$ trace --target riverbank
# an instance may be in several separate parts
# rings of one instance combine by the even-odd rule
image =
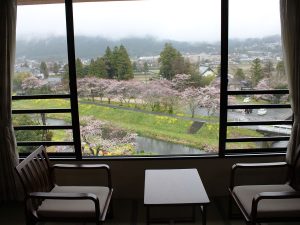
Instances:
[[[92,116],[97,119],[110,122],[115,125],[128,130],[142,136],[188,146],[207,151],[217,151],[219,138],[219,123],[205,123],[201,129],[196,134],[188,134],[187,132],[193,121],[184,119],[171,117],[167,114],[163,115],[159,115],[149,114],[145,112],[137,112],[116,108],[112,108],[91,104],[79,104],[79,109],[80,117],[87,116]],[[70,108],[69,100],[48,99],[50,100],[22,100],[13,102],[13,109],[53,108]],[[248,136],[255,137],[262,135],[253,130],[238,128],[240,129],[229,128],[228,133],[231,137],[242,136]],[[46,118],[62,119],[69,123],[71,120],[70,114],[48,114]],[[234,148],[246,148],[255,147],[255,143],[232,143]]]

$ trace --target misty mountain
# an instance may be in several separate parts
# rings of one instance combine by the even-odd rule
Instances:
[[[150,56],[159,55],[166,42],[170,43],[183,54],[197,54],[201,53],[216,54],[220,54],[220,43],[207,43],[203,42],[193,43],[168,40],[159,40],[151,37],[139,38],[126,38],[119,40],[114,40],[98,37],[76,36],[75,43],[76,57],[85,58],[87,59],[99,57],[103,55],[107,46],[111,48],[123,44],[126,48],[131,58],[134,58],[142,56]],[[17,48],[16,55],[18,58],[23,57],[30,59],[57,60],[67,60],[67,42],[65,37],[50,37],[46,39],[17,40]],[[258,49],[269,43],[280,43],[280,36],[276,35],[259,39],[260,38],[244,39],[245,40],[234,39],[230,40],[229,44],[230,48],[229,51],[231,52],[237,49],[248,49],[257,46]]]

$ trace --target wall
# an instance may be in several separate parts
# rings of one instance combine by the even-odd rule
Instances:
[[[86,163],[106,163],[110,165],[112,173],[113,185],[115,190],[114,195],[115,198],[125,199],[132,198],[143,199],[144,183],[144,173],[145,169],[161,169],[184,168],[197,168],[207,192],[210,197],[223,196],[227,195],[227,187],[229,183],[231,167],[235,162],[272,162],[284,160],[283,156],[263,157],[233,157],[224,159],[218,158],[183,159],[168,159],[130,160],[116,160],[106,161],[102,160],[83,162]],[[57,182],[61,184],[74,185],[79,185],[88,184],[92,185],[96,184],[100,184],[100,180],[103,180],[99,171],[90,170],[85,172],[76,170],[78,171],[71,173],[67,171],[57,171]],[[269,170],[257,171],[249,171],[244,182],[252,182],[259,183],[265,181],[268,176],[274,182],[276,179],[284,177],[284,172],[282,169],[275,172]]]

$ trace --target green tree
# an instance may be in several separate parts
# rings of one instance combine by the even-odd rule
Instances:
[[[76,71],[77,77],[81,77],[80,78],[84,77],[84,73],[83,68],[84,67],[82,62],[80,58],[77,58],[76,61]]]
[[[108,78],[108,74],[107,72],[105,63],[104,58],[97,58],[96,60],[92,59],[90,64],[89,66],[89,70],[88,72],[89,76],[93,76],[101,78]]]
[[[128,54],[126,48],[122,45],[119,47],[115,47],[112,54],[113,64],[112,62],[113,68],[113,69],[115,72],[114,76],[119,80],[126,80],[131,79],[133,78],[133,74],[132,65]]]
[[[160,74],[165,78],[170,80],[177,74],[183,73],[184,71],[184,60],[180,52],[173,47],[171,43],[166,43],[164,47],[164,48],[160,54],[159,62],[160,64]]]
[[[285,69],[284,62],[283,61],[279,61],[276,66],[277,75],[279,76],[283,76],[285,73]]]
[[[245,80],[246,77],[244,72],[242,68],[238,68],[235,73],[234,76],[235,79],[239,81],[241,81]]]
[[[274,94],[273,97],[273,103],[275,104],[279,104],[281,99],[284,95],[285,94]],[[281,83],[277,84],[274,88],[275,89],[287,89],[288,87],[289,86],[285,83]]]
[[[268,78],[270,78],[272,74],[272,73],[274,70],[274,66],[272,62],[272,61],[269,60],[264,64],[263,71]]]
[[[190,61],[186,59],[185,61],[184,59],[184,62],[183,71],[178,71],[181,73],[188,74],[192,76],[193,77],[200,77],[199,64],[200,63],[196,63],[194,64],[190,63]]]
[[[32,76],[30,73],[22,72],[18,73],[16,73],[13,78],[13,91],[16,92],[21,91],[22,88],[21,87],[23,80],[24,80],[29,77]]]
[[[149,67],[147,62],[144,62],[143,67],[143,71],[146,75],[149,71]]]
[[[132,64],[132,68],[134,72],[138,72],[137,63],[134,61]]]
[[[254,88],[263,77],[261,62],[262,61],[258,58],[257,58],[253,60],[251,66],[250,70],[251,74],[251,79],[252,85]]]
[[[88,75],[91,76],[95,76],[96,72],[97,72],[96,69],[95,60],[92,58],[90,63],[88,67]]]
[[[42,73],[43,74],[45,79],[47,79],[49,77],[49,73],[47,65],[43,60],[40,65],[40,73]]]
[[[60,66],[55,62],[53,65],[52,72],[53,70],[53,73],[57,74],[59,70]]]
[[[105,51],[105,53],[103,57],[104,63],[105,63],[105,67],[107,72],[107,77],[111,79],[113,79],[115,71],[114,72],[113,63],[113,57],[111,49],[108,46]]]
[[[40,141],[42,140],[47,141],[51,141],[53,134],[53,133],[49,131],[35,130],[27,130],[25,131],[17,131],[15,132],[16,140],[19,141]],[[13,116],[13,126],[30,125],[41,125],[40,121],[39,121],[38,117],[30,117],[32,116],[21,114],[23,115],[19,115]],[[37,147],[19,147],[21,153],[22,152],[30,152],[36,148]]]

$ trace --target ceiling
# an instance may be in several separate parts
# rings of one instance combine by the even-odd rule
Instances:
[[[66,1],[62,0],[17,0],[18,5],[25,5],[42,4],[48,4],[59,3],[63,3]],[[73,2],[89,2],[106,1],[129,1],[127,0],[73,0]]]

